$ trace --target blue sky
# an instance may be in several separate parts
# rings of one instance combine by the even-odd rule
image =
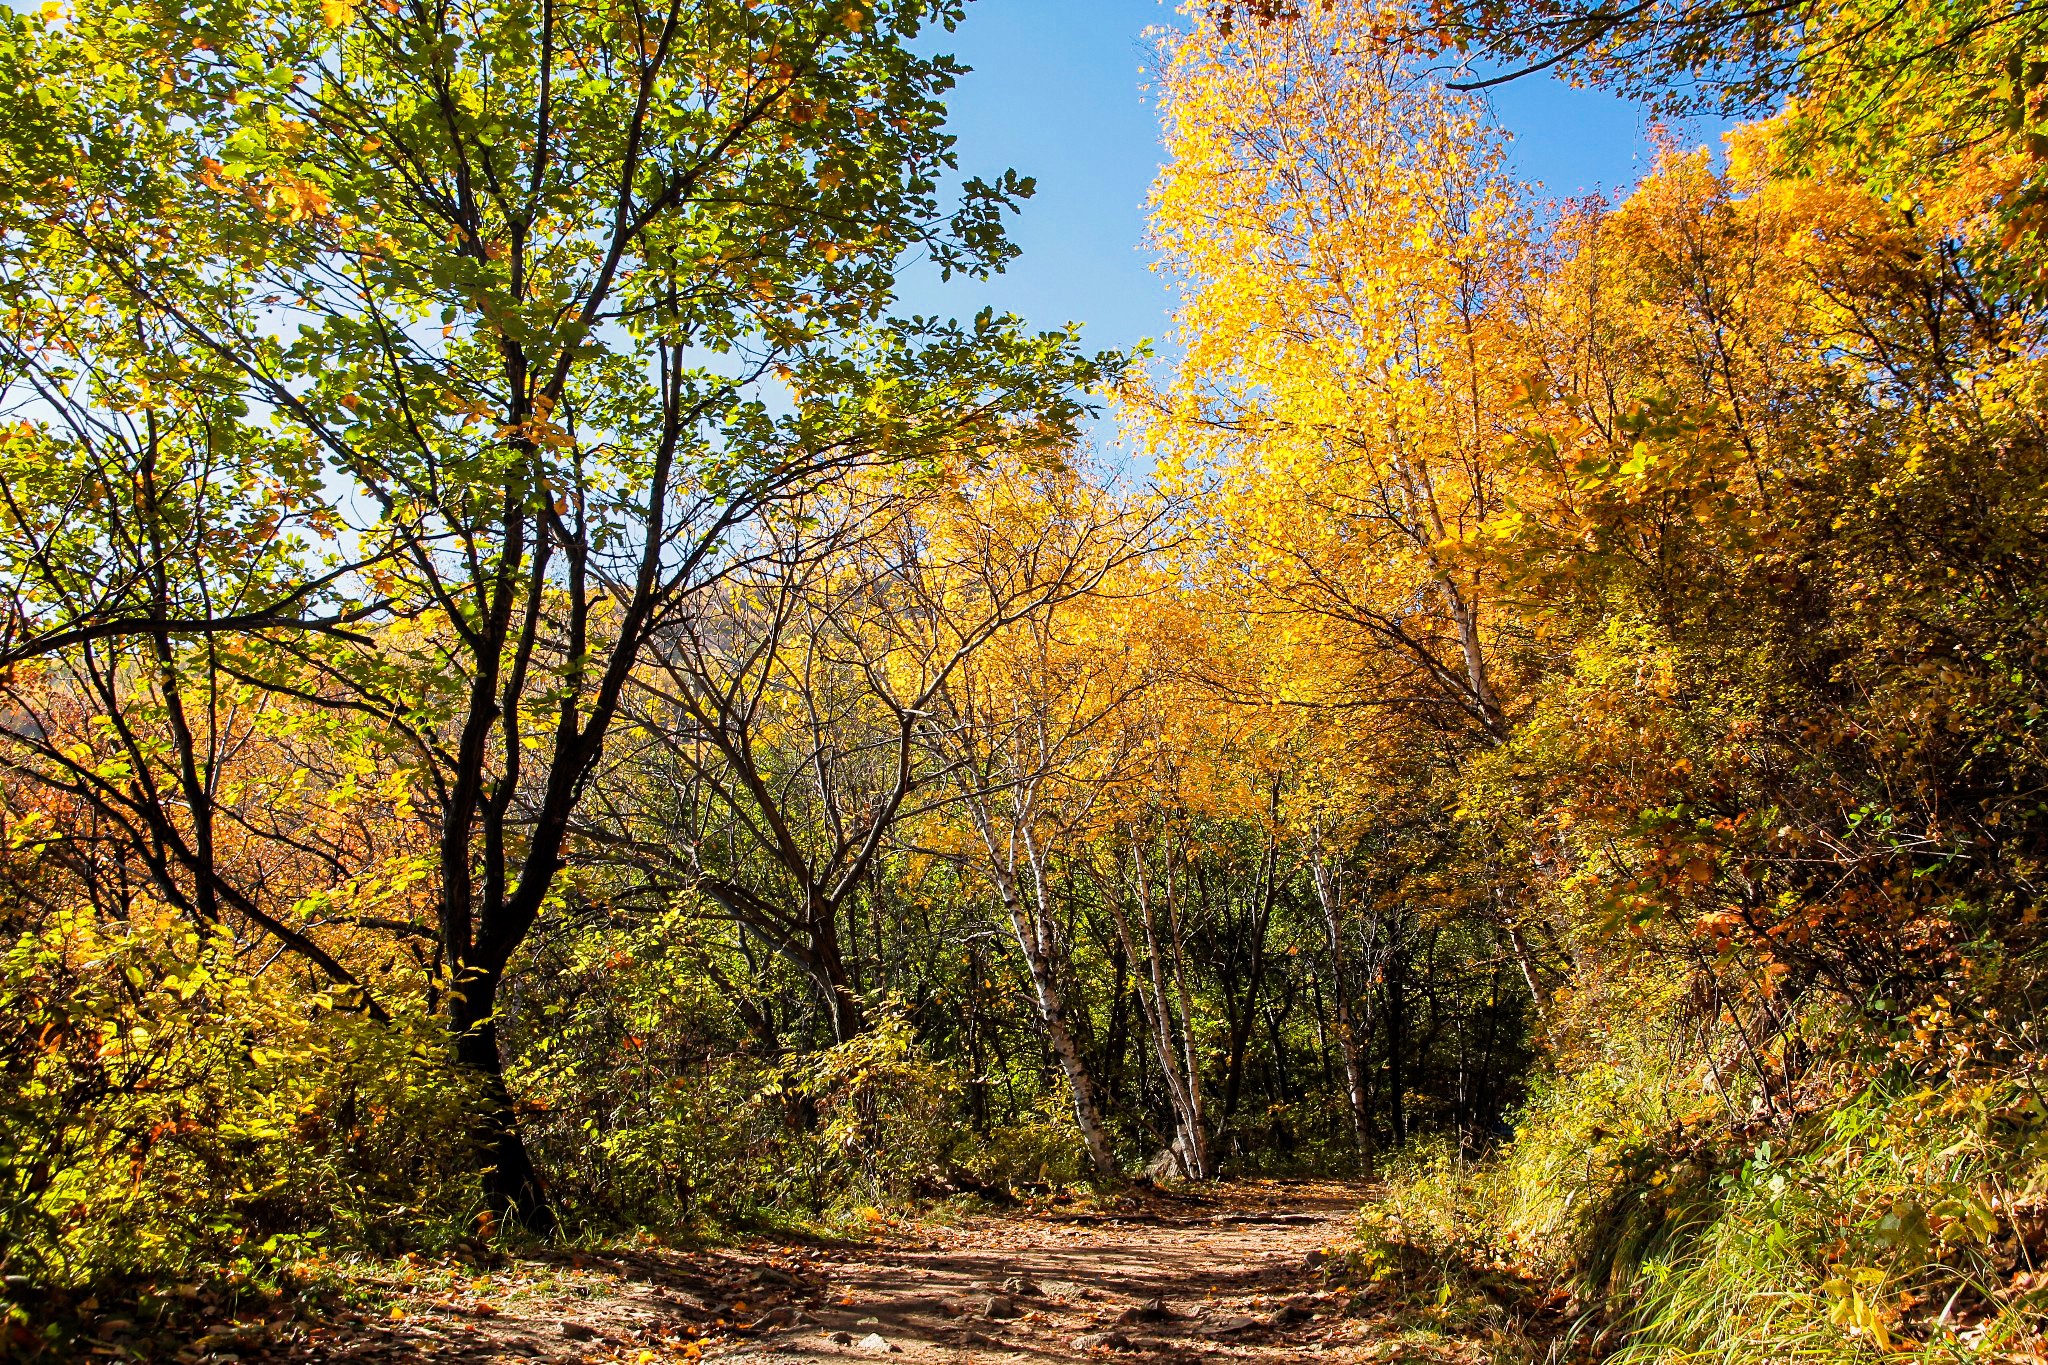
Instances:
[[[906,291],[906,304],[923,312],[964,315],[987,303],[1043,326],[1082,321],[1090,347],[1124,347],[1146,336],[1166,340],[1170,299],[1160,278],[1148,271],[1143,244],[1145,195],[1160,162],[1157,117],[1143,68],[1148,57],[1145,29],[1177,21],[1175,4],[1158,0],[974,0],[959,31],[931,37],[931,50],[949,51],[974,68],[949,101],[963,173],[992,176],[1009,167],[1037,178],[1039,190],[1012,228],[1023,254],[1005,276],[987,286],[918,282]],[[1572,89],[1554,81],[1530,79],[1502,86],[1492,94],[1497,115],[1515,138],[1515,170],[1520,179],[1542,181],[1546,196],[1560,198],[1630,186],[1646,164],[1649,124],[1638,107],[1604,93]]]

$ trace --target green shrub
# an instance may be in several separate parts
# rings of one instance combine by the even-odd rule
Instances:
[[[467,1090],[443,1059],[442,1034],[432,1022],[409,1014],[381,1025],[292,980],[282,967],[252,974],[225,933],[206,937],[173,920],[104,923],[73,911],[17,933],[0,954],[0,1269],[44,1287],[76,1286],[118,1276],[199,1277],[287,1259],[311,1243],[383,1250],[460,1236],[476,1203],[475,1169],[466,1154]]]
[[[1017,1121],[996,1126],[986,1133],[977,1135],[960,1162],[975,1179],[992,1186],[1038,1183],[1069,1185],[1081,1181],[1084,1144],[1070,1098],[1065,1094],[1055,1091],[1040,1094],[1027,1113]]]
[[[940,1185],[956,1157],[958,1077],[926,1054],[900,1010],[885,1002],[871,1028],[846,1043],[769,1060],[737,1047],[718,998],[702,988],[702,976],[678,971],[659,928],[631,936],[593,935],[577,945],[571,971],[556,974],[549,997],[533,1002],[517,1033],[517,1062],[509,1072],[530,1139],[566,1218],[590,1231],[634,1227],[681,1230],[702,1219],[718,1225],[768,1217],[818,1217],[905,1200]]]

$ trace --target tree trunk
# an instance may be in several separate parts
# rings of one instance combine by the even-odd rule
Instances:
[[[1510,919],[1502,907],[1502,924],[1529,993],[1538,1035],[1546,1047],[1550,1046],[1547,997],[1541,986],[1534,958],[1526,938],[1519,926]]]
[[[829,916],[822,931],[814,927],[812,951],[815,965],[813,975],[821,991],[835,1043],[848,1043],[861,1032],[865,1023],[863,1009],[840,950],[836,931]]]
[[[1192,994],[1187,983],[1184,942],[1172,868],[1169,863],[1166,891],[1166,905],[1173,948],[1172,969],[1180,1008],[1178,1029],[1184,1070],[1183,1079],[1186,1110],[1184,1163],[1190,1178],[1209,1179],[1217,1174],[1207,1126],[1200,1063],[1196,1048]],[[1154,936],[1153,920],[1148,910],[1146,921],[1148,940]]]
[[[989,875],[1009,918],[1032,981],[1034,1000],[1042,1027],[1069,1083],[1072,1104],[1091,1166],[1099,1177],[1114,1179],[1119,1171],[1105,1125],[1094,1080],[1067,1023],[1052,961],[1053,926],[1042,908],[1043,873],[1033,867],[1041,895],[1038,914],[1025,904],[1017,883],[996,856],[991,831],[982,830],[990,853]]]
[[[1342,898],[1335,871],[1319,852],[1311,855],[1311,872],[1323,916],[1330,962],[1333,1023],[1344,1075],[1346,1099],[1363,1174],[1369,1179],[1373,1174],[1374,1158],[1363,1057],[1364,1044],[1352,1009],[1343,948]]]
[[[1166,964],[1143,862],[1143,851],[1134,844],[1132,849],[1135,883],[1146,952],[1138,953],[1122,905],[1113,894],[1108,897],[1110,912],[1128,958],[1145,963],[1138,990],[1141,1011],[1153,1036],[1155,1055],[1175,1118],[1174,1154],[1184,1174],[1191,1179],[1207,1179],[1213,1172],[1201,1091],[1201,1079],[1192,1034],[1191,1002],[1180,967],[1178,917],[1174,915],[1174,982],[1179,1000],[1179,1013],[1167,989]]]
[[[1225,1127],[1233,1126],[1239,1106],[1250,1041],[1265,984],[1267,936],[1277,890],[1278,840],[1269,836],[1251,911],[1250,932],[1243,936],[1249,940],[1251,955],[1244,998],[1232,1004],[1225,1076],[1223,1110]],[[1273,805],[1277,814],[1278,799],[1276,787]]]
[[[471,1139],[485,1164],[482,1184],[487,1207],[495,1221],[516,1223],[542,1236],[555,1230],[555,1219],[538,1173],[520,1133],[504,1078],[496,1021],[496,1000],[502,973],[475,966],[467,971],[449,1001],[457,1062],[477,1078],[483,1104],[471,1128]]]
[[[1400,925],[1396,919],[1396,940],[1388,954],[1384,969],[1384,985],[1388,1034],[1388,1069],[1390,1130],[1394,1144],[1404,1143],[1407,1135],[1404,1088],[1404,1055],[1407,1044],[1407,1005],[1404,982],[1406,949],[1399,940]]]
[[[1091,1165],[1099,1177],[1114,1180],[1120,1173],[1101,1113],[1099,1101],[1092,1077],[1066,1023],[1057,993],[1046,995],[1050,983],[1041,984],[1039,970],[1033,968],[1034,984],[1049,1041],[1069,1083],[1075,1115]]]

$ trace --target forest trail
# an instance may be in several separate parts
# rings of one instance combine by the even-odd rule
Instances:
[[[923,1245],[875,1247],[826,1261],[830,1291],[823,1304],[804,1310],[811,1320],[781,1328],[761,1340],[705,1352],[708,1358],[782,1365],[848,1356],[887,1355],[904,1362],[997,1360],[1078,1361],[1113,1355],[1271,1361],[1327,1358],[1345,1301],[1310,1284],[1309,1254],[1344,1237],[1367,1195],[1363,1187],[1334,1182],[1237,1184],[1192,1194],[1151,1196],[1129,1209],[975,1217],[956,1227],[925,1228]]]
[[[832,1241],[777,1238],[700,1251],[559,1252],[512,1261],[487,1274],[431,1272],[384,1286],[388,1304],[312,1330],[286,1357],[334,1361],[558,1362],[562,1365],[701,1359],[771,1365],[884,1358],[900,1362],[1230,1361],[1363,1360],[1382,1331],[1347,1312],[1350,1297],[1333,1291],[1311,1269],[1312,1252],[1344,1240],[1369,1192],[1365,1185],[1335,1181],[1242,1181],[1190,1191],[1121,1196],[1101,1206],[1028,1206],[936,1221],[883,1223],[869,1240]]]

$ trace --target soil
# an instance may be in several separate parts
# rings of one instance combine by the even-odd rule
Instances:
[[[1322,1287],[1308,1265],[1311,1254],[1345,1237],[1365,1196],[1361,1188],[1335,1184],[1237,1184],[1197,1196],[1155,1197],[1119,1210],[973,1218],[958,1227],[927,1229],[923,1244],[883,1246],[827,1260],[828,1293],[804,1313],[810,1319],[706,1351],[706,1357],[771,1365],[865,1356],[913,1362],[994,1360],[1077,1361],[1115,1356],[1260,1361],[1329,1360],[1328,1348],[1350,1339],[1356,1325],[1341,1316],[1349,1300]]]
[[[373,1362],[546,1362],[557,1365],[707,1361],[779,1365],[824,1361],[964,1362],[1169,1361],[1477,1361],[1486,1353],[1448,1334],[1423,1341],[1321,1272],[1324,1249],[1344,1242],[1370,1192],[1363,1186],[1332,1181],[1242,1182],[1185,1191],[1146,1191],[1091,1204],[1049,1202],[911,1223],[876,1217],[869,1235],[856,1239],[759,1238],[714,1249],[635,1248],[519,1257],[487,1269],[403,1263],[354,1282],[350,1306],[277,1303],[224,1315],[208,1333],[173,1344],[101,1330],[84,1347],[100,1358],[369,1365]]]

